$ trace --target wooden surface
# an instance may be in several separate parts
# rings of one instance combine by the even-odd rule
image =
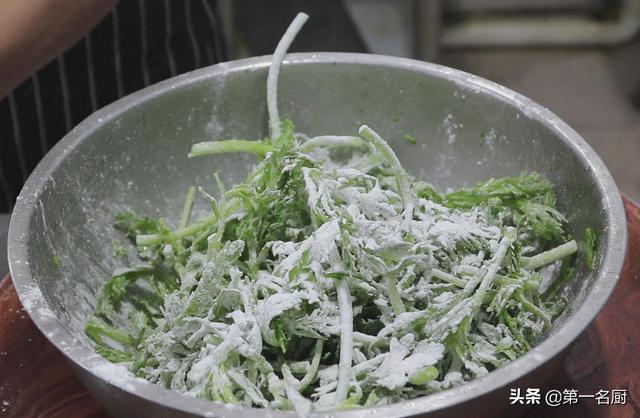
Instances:
[[[549,388],[542,389],[542,393],[550,389],[576,389],[581,394],[595,394],[598,390],[627,389],[627,400],[625,405],[598,405],[594,399],[581,398],[576,405],[568,405],[552,408],[545,406],[538,406],[528,409],[525,416],[529,418],[557,417],[568,418],[621,418],[640,417],[640,209],[625,201],[629,226],[629,246],[623,274],[610,300],[591,326],[581,335],[563,366]],[[0,416],[16,418],[45,417],[74,418],[107,416],[74,376],[62,355],[41,334],[22,309],[10,279],[6,277],[0,284]],[[522,411],[527,406],[518,406],[514,413]]]

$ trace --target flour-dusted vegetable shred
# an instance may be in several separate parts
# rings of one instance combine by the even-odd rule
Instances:
[[[180,226],[171,230],[165,223],[126,212],[118,215],[115,226],[137,244],[137,260],[106,283],[85,329],[100,353],[111,361],[124,363],[135,375],[193,397],[248,406],[294,409],[302,416],[314,411],[381,405],[425,395],[483,376],[528,351],[564,308],[563,288],[571,274],[576,244],[565,232],[565,218],[556,209],[552,185],[535,172],[490,181],[442,195],[427,183],[411,179],[388,144],[372,129],[363,125],[355,136],[327,136],[311,138],[296,132],[292,123],[278,119],[276,103],[277,73],[287,47],[307,16],[299,15],[283,39],[285,46],[277,48],[268,85],[271,136],[261,141],[217,141],[193,145],[191,156],[245,151],[257,155],[260,161],[244,182],[214,198],[203,192],[212,209],[209,217],[190,223],[195,188],[189,190]]]

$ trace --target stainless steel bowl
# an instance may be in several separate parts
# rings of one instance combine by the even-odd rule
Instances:
[[[28,180],[15,206],[9,233],[9,255],[11,271],[23,305],[42,332],[67,356],[80,379],[111,414],[118,416],[190,417],[197,416],[265,417],[265,410],[231,407],[184,396],[134,378],[95,354],[83,333],[83,322],[95,302],[96,294],[118,264],[112,255],[113,216],[124,208],[177,221],[186,188],[195,183],[215,194],[216,190],[212,175],[216,169],[227,184],[241,181],[254,160],[245,154],[190,160],[185,157],[192,143],[217,137],[258,138],[266,134],[265,82],[270,56],[216,65],[167,80],[124,98],[90,116],[49,152]],[[520,95],[484,79],[441,66],[404,59],[372,55],[325,53],[289,55],[280,78],[280,113],[295,121],[298,130],[310,134],[354,134],[361,124],[368,123],[389,141],[404,165],[417,177],[429,181],[440,188],[457,187],[492,177],[518,174],[525,170],[541,172],[557,186],[558,204],[567,217],[583,255],[583,228],[590,226],[600,232],[597,268],[589,272],[581,256],[571,287],[572,303],[545,338],[530,353],[478,380],[437,394],[384,407],[332,413],[341,417],[380,417],[416,415],[453,416],[470,413],[474,416],[497,416],[508,403],[508,389],[517,385],[539,387],[550,377],[572,343],[603,307],[615,284],[622,267],[626,245],[626,222],[620,195],[605,165],[585,141],[551,112]],[[415,146],[401,139],[408,132],[419,140]],[[268,411],[270,416],[292,416],[292,412]]]

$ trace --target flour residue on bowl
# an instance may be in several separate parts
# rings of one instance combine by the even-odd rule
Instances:
[[[452,145],[456,142],[457,134],[458,129],[462,128],[464,124],[455,122],[453,114],[447,114],[442,123],[442,127],[448,142],[448,144]]]
[[[142,383],[147,383],[142,379],[136,378],[133,374],[128,371],[127,368],[122,365],[116,364],[100,359],[99,363],[91,367],[91,371],[103,379],[116,386],[121,387],[131,392],[135,392],[135,387],[132,383],[138,381]]]

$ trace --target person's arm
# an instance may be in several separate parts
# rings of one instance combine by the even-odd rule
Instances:
[[[76,42],[97,24],[114,6],[117,0],[0,0],[0,100],[27,78]]]

